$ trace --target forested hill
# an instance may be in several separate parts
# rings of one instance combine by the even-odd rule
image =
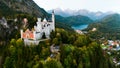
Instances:
[[[0,0],[0,14],[5,16],[6,15],[14,14],[16,11],[17,13],[20,12],[27,13],[34,16],[40,17],[44,18],[42,17],[47,17],[48,15],[48,14],[44,9],[39,7],[33,0]],[[13,11],[14,11],[14,12],[13,13]]]
[[[112,37],[120,38],[118,33],[120,33],[120,15],[118,14],[111,14],[113,15],[109,15],[105,17],[99,21],[91,24],[88,26],[87,30],[92,30],[93,28],[97,28],[97,31],[95,32],[99,32],[102,33],[103,36],[107,36]],[[103,33],[104,33],[104,34],[103,35]],[[100,35],[100,34],[99,33],[99,35]]]
[[[53,31],[50,36],[51,39],[45,40],[47,41],[42,41],[37,45],[32,45],[30,46],[24,45],[23,41],[20,39],[11,39],[10,43],[8,45],[4,46],[0,45],[0,57],[2,58],[1,63],[2,63],[0,67],[5,68],[115,68],[115,67],[109,58],[110,57],[106,54],[108,53],[104,53],[99,44],[94,41],[91,40],[88,36],[76,34],[77,33],[70,33],[67,31],[63,29],[56,29],[55,32]],[[60,50],[58,51],[53,51],[51,50],[51,46],[53,46],[58,49]]]
[[[64,17],[57,15],[56,16],[56,21],[60,22],[71,25],[72,26],[80,25],[93,23],[93,20],[86,16],[78,15],[76,16]]]
[[[66,24],[69,24],[70,22],[73,24],[71,21],[75,19],[74,23],[76,22],[75,26],[76,25],[78,24],[77,21],[81,21],[79,19],[85,20],[89,20],[89,18],[83,17],[85,19],[82,19],[82,16],[78,16],[74,18],[72,17],[69,18],[64,21],[67,22],[68,20],[68,23],[64,24],[62,22],[58,20],[62,18],[57,18],[56,21],[58,21],[56,25],[58,28],[56,28],[54,32],[53,30],[50,35],[50,39],[43,41],[42,41],[37,45],[32,44],[29,46],[25,45],[23,40],[20,39],[20,29],[32,28],[36,23],[37,19],[36,16],[45,17],[47,16],[47,13],[42,9],[37,6],[33,1],[34,0],[0,0],[0,14],[1,16],[5,16],[5,18],[0,18],[0,68],[115,68],[114,64],[113,63],[110,59],[108,55],[103,51],[98,43],[90,39],[89,36],[83,35],[78,34],[74,32],[71,32],[71,33],[65,30],[67,26]],[[21,27],[25,24],[23,23],[22,23],[24,18],[26,18],[28,19],[28,23],[26,27],[24,28]],[[55,51],[51,50],[51,46],[56,47],[52,49],[58,49],[58,51]],[[78,23],[80,24],[84,24],[86,22],[81,22],[83,23]],[[63,24],[60,25],[58,24],[61,23]],[[62,28],[63,28],[64,26],[64,29],[59,29]],[[33,10],[35,11],[30,11]],[[7,20],[4,19],[6,18]]]

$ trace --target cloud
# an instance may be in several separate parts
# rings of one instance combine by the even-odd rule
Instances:
[[[34,0],[39,6],[47,10],[53,9],[57,8],[68,9],[68,8],[73,10],[86,9],[92,11],[104,11],[102,12],[111,11],[120,11],[119,6],[120,8],[120,2],[117,0]]]

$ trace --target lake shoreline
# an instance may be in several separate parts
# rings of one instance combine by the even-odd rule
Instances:
[[[82,30],[88,27],[89,24],[84,24],[84,25],[73,26],[71,27],[75,30]]]

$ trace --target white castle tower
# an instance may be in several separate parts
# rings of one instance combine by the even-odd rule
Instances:
[[[52,16],[52,22],[53,24],[52,29],[55,30],[55,18],[54,11],[53,9]]]
[[[43,22],[42,20],[41,22],[41,18],[38,18],[38,21],[35,23],[38,24],[34,26],[34,30],[30,31],[28,28],[24,33],[22,29],[21,31],[21,39],[23,39],[26,44],[34,43],[35,44],[34,40],[35,41],[39,41],[38,40],[42,39],[43,34],[45,33],[46,38],[50,38],[50,35],[51,31],[55,31],[55,21],[54,10],[52,13],[52,19],[51,20],[53,21],[48,21],[44,18]],[[27,40],[27,41],[26,42],[26,40]]]

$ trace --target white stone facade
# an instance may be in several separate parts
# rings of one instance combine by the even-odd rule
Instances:
[[[28,39],[28,42],[30,42],[29,39],[33,41],[35,41],[42,39],[43,34],[45,34],[46,38],[50,38],[50,33],[55,30],[55,20],[54,11],[52,14],[52,21],[47,21],[45,18],[42,22],[40,17],[39,19],[38,17],[38,21],[35,23],[38,25],[34,26],[34,30],[30,31],[28,28],[24,33],[22,29],[21,31],[21,39],[25,39],[23,40]],[[33,43],[34,43],[35,42],[33,42]]]

